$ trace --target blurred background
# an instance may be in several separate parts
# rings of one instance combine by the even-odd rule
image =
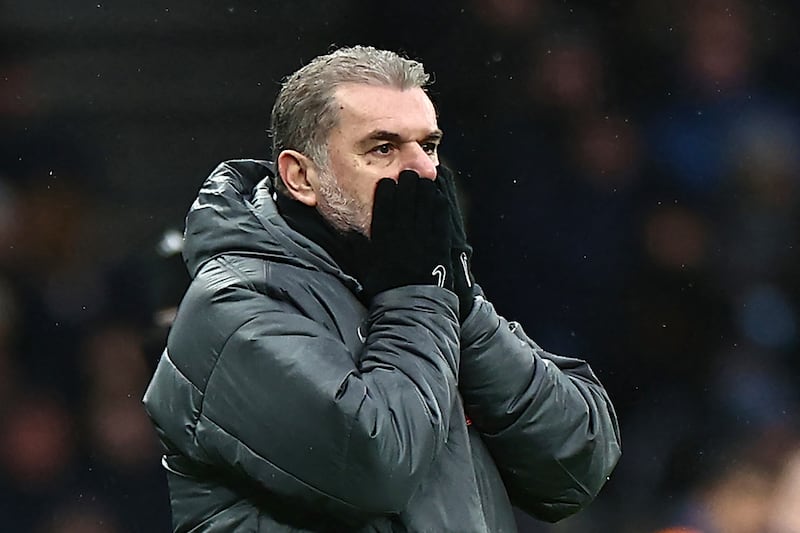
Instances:
[[[281,79],[333,45],[365,44],[391,48],[423,61],[436,78],[431,90],[445,133],[442,158],[460,172],[477,278],[502,315],[521,322],[532,337],[550,351],[587,358],[609,390],[621,420],[624,455],[616,471],[592,507],[554,526],[519,515],[520,531],[533,533],[693,531],[707,533],[800,533],[800,359],[800,300],[798,230],[800,219],[800,36],[796,29],[800,6],[793,0],[574,1],[570,0],[440,0],[435,2],[217,1],[0,0],[0,428],[0,510],[4,531],[44,533],[170,532],[168,497],[154,433],[139,403],[187,279],[179,254],[183,218],[205,176],[223,159],[269,157],[268,116]]]

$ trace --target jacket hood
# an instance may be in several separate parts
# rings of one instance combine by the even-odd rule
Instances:
[[[274,175],[272,162],[258,160],[232,160],[221,163],[205,181],[186,218],[183,257],[190,275],[194,278],[205,263],[214,257],[226,253],[261,256],[266,259],[330,273],[340,278],[351,288],[359,288],[358,281],[344,273],[323,248],[289,226],[278,212],[273,196],[272,179]]]

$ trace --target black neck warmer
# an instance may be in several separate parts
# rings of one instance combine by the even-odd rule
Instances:
[[[322,217],[316,209],[301,203],[278,192],[276,202],[280,213],[291,228],[305,236],[323,248],[346,274],[359,280],[361,272],[358,268],[364,265],[359,259],[369,241],[366,237],[354,231],[343,233],[334,228],[326,221]]]

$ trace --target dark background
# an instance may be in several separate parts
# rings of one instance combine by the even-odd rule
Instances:
[[[436,80],[430,89],[445,132],[442,157],[459,172],[478,279],[497,308],[547,349],[588,359],[612,395],[622,424],[624,458],[595,504],[553,527],[519,516],[522,532],[651,532],[682,524],[710,533],[795,533],[800,531],[798,408],[798,233],[800,161],[798,5],[791,1],[689,1],[445,0],[436,2],[108,1],[0,0],[0,507],[4,531],[119,533],[170,531],[168,499],[156,441],[139,402],[162,345],[169,314],[187,281],[177,250],[184,216],[206,174],[221,160],[243,157],[269,158],[268,116],[281,80],[311,58],[341,45],[368,44],[397,50],[424,62]]]

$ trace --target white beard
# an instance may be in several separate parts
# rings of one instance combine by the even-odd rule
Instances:
[[[370,208],[354,196],[350,194],[341,187],[332,173],[326,168],[320,170],[319,177],[320,188],[318,198],[317,209],[321,216],[336,229],[343,233],[354,231],[368,237],[370,236],[371,214]]]

